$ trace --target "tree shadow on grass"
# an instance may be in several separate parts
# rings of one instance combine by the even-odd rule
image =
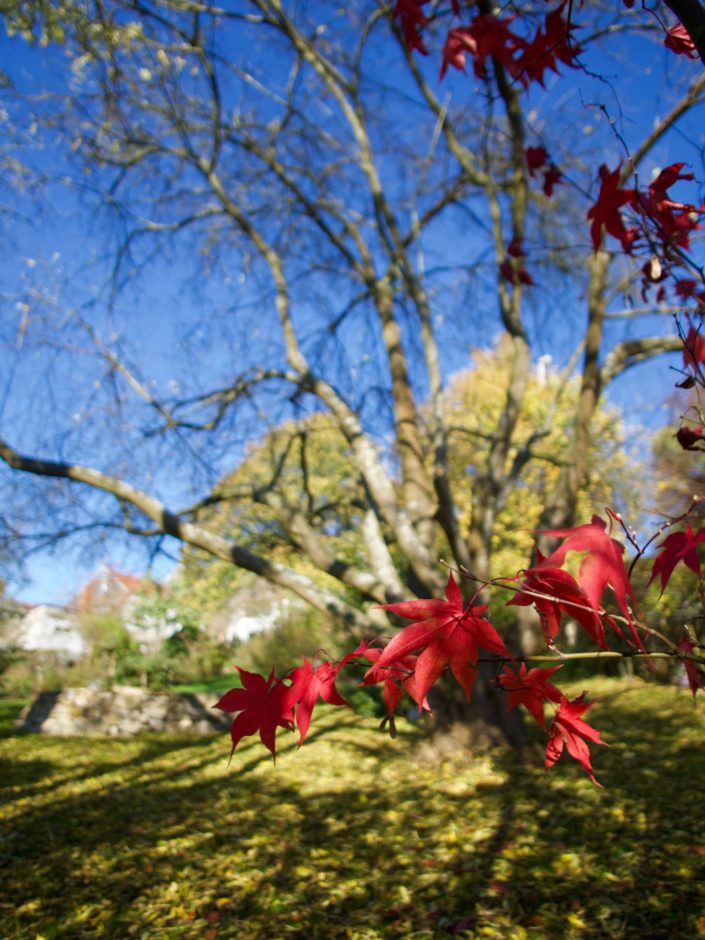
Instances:
[[[355,729],[353,716],[327,717],[295,756],[296,738],[285,738],[276,768],[259,744],[246,745],[226,771],[227,741],[162,742],[147,739],[131,750],[121,775],[91,777],[11,807],[4,871],[3,937],[130,936],[209,938],[299,937],[303,938],[476,936],[556,938],[574,937],[697,937],[705,899],[705,856],[694,850],[702,844],[697,797],[705,769],[705,750],[697,746],[697,725],[684,732],[676,713],[655,696],[645,715],[644,697],[626,697],[593,721],[623,742],[594,756],[599,775],[609,790],[597,790],[567,761],[549,774],[515,753],[497,754],[493,763],[418,765],[405,741],[398,747]],[[120,763],[118,741],[112,765]]]
[[[530,898],[530,913],[520,922],[524,928],[544,928],[546,936],[562,936],[554,914],[563,909],[565,936],[573,926],[575,936],[674,938],[705,937],[705,846],[698,810],[705,773],[705,749],[702,745],[703,717],[699,713],[694,725],[690,698],[680,689],[655,686],[626,688],[606,697],[586,718],[603,731],[612,748],[592,747],[593,764],[605,791],[590,786],[579,767],[565,756],[549,776],[542,772],[538,763],[517,763],[507,754],[497,756],[496,764],[508,777],[495,795],[506,794],[522,821],[533,820],[526,834],[505,855],[501,869],[510,892],[518,894],[517,907],[525,906]]]
[[[67,783],[78,783],[117,773],[126,773],[130,767],[138,767],[168,756],[176,760],[185,756],[193,767],[193,755],[204,749],[212,749],[215,740],[222,741],[222,735],[207,735],[189,738],[154,733],[140,736],[138,747],[132,747],[124,757],[125,739],[97,738],[81,739],[83,743],[83,760],[65,767],[59,762],[48,760],[29,760],[19,756],[0,758],[0,767],[3,771],[0,786],[14,789],[14,799],[34,799]],[[91,755],[96,748],[111,755],[111,759],[91,760]],[[52,743],[54,754],[67,739],[49,738],[44,740]],[[203,766],[213,762],[214,757],[210,756],[203,759]],[[66,747],[72,747],[78,739],[69,739],[73,742]]]

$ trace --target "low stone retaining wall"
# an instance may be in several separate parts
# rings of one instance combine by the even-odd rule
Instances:
[[[74,688],[61,691],[40,693],[32,703],[24,709],[17,723],[18,730],[60,736],[89,736],[94,735],[129,736],[143,731],[203,734],[221,732],[229,728],[233,717],[212,708],[218,695],[174,694],[132,687],[116,687],[109,690]]]

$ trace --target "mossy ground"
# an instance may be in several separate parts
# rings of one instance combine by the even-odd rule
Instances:
[[[228,768],[229,739],[144,735],[130,740],[46,738],[11,734],[16,705],[2,702],[6,733],[0,742],[0,937],[11,938],[250,938],[481,938],[705,938],[705,830],[703,812],[705,769],[705,711],[682,688],[605,681],[591,684],[601,701],[587,716],[613,746],[593,749],[596,774],[607,789],[600,790],[565,756],[549,775],[543,769],[539,746],[524,755],[501,753],[474,761],[455,757],[440,763],[420,763],[416,757],[417,730],[405,724],[394,743],[376,729],[376,722],[322,706],[304,748],[296,752],[294,736],[284,737],[276,768],[260,743],[243,743]]]

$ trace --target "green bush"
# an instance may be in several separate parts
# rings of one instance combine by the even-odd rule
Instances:
[[[325,659],[336,658],[341,654],[341,639],[337,633],[333,624],[316,611],[311,609],[296,609],[276,627],[253,636],[238,650],[238,665],[251,670],[266,674],[274,667],[279,672],[301,663],[302,657]]]
[[[32,652],[18,650],[2,675],[2,694],[12,697],[24,698],[33,696],[43,691],[57,691],[69,684],[65,680],[69,667],[63,657],[56,653],[43,651]]]

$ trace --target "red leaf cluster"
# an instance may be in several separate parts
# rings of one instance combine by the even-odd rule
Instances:
[[[507,258],[499,265],[499,271],[504,279],[515,286],[522,284],[528,286],[534,286],[535,282],[530,274],[525,268],[523,259],[527,256],[521,245],[521,239],[514,237],[507,247]]]
[[[631,208],[640,221],[640,228],[652,248],[658,247],[661,256],[654,254],[643,267],[643,290],[644,296],[652,284],[663,282],[681,262],[678,250],[689,250],[691,233],[700,228],[700,219],[705,211],[705,204],[698,206],[673,200],[667,192],[676,182],[693,180],[693,174],[682,172],[685,164],[679,161],[661,171],[645,191],[621,187],[621,165],[611,172],[604,164],[599,168],[600,188],[597,200],[586,215],[591,222],[591,238],[595,252],[601,247],[604,232],[618,240],[624,252],[630,255],[639,236],[639,226],[626,227],[622,212]],[[690,278],[680,278],[674,285],[675,294],[682,300],[694,300],[700,308],[705,308],[705,291],[696,291],[696,282]],[[657,302],[663,301],[667,293],[662,285],[657,294]]]
[[[700,578],[701,569],[697,546],[705,541],[705,528],[701,528],[696,534],[689,524],[685,531],[680,531],[669,534],[659,546],[661,551],[655,558],[649,583],[650,585],[657,576],[661,577],[661,594],[665,588],[677,563],[682,562],[688,567]]]
[[[422,9],[430,0],[397,0],[391,18],[399,20],[405,45],[409,51],[417,51],[424,55],[428,55],[428,50],[423,40],[421,33],[428,21]]]
[[[619,606],[629,625],[634,645],[645,653],[644,645],[637,631],[629,605],[630,600],[636,607],[636,599],[623,561],[624,545],[616,539],[612,538],[603,519],[594,514],[590,523],[569,529],[546,529],[542,534],[564,539],[562,544],[529,573],[546,579],[545,570],[552,568],[550,586],[559,593],[551,596],[560,611],[567,612],[584,627],[587,632],[597,644],[606,649],[603,622],[602,595],[607,587],[611,588]],[[579,587],[567,572],[562,572],[560,578],[556,572],[563,565],[569,552],[585,553],[578,575]],[[582,596],[587,599],[587,610],[578,605],[577,598]],[[606,617],[607,622],[619,633],[619,629],[612,617]],[[539,613],[546,617],[548,611],[539,609]],[[526,603],[522,600],[514,603]]]
[[[559,707],[549,730],[549,739],[546,752],[545,766],[548,770],[558,761],[565,747],[572,757],[580,763],[596,785],[601,787],[592,770],[590,752],[585,740],[604,745],[599,733],[582,719],[582,715],[595,703],[585,704],[583,695],[574,700],[561,699]]]
[[[316,668],[304,656],[304,665],[294,669],[291,675],[291,686],[286,690],[283,701],[285,710],[294,710],[295,722],[300,732],[299,745],[303,744],[309,729],[314,706],[320,698],[328,704],[350,707],[348,703],[341,697],[335,686],[335,681],[343,663],[334,666],[329,662],[324,662]]]
[[[691,324],[687,334],[683,342],[683,363],[686,368],[697,369],[705,363],[705,339],[702,335],[699,327],[697,328]]]
[[[374,664],[366,673],[362,683],[364,687],[383,683],[383,693],[388,716],[394,714],[404,692],[408,694],[417,704],[422,711],[431,712],[430,707],[426,698],[419,698],[415,673],[418,656],[405,656],[385,667],[379,667],[378,662],[382,654],[382,650],[369,648],[363,654],[366,659]]]
[[[560,6],[546,15],[544,29],[538,29],[533,39],[524,46],[521,57],[514,63],[519,78],[526,87],[530,81],[536,81],[544,87],[544,74],[547,69],[558,74],[558,62],[571,67],[576,67],[575,61],[582,50],[580,46],[571,41],[570,33],[574,26],[562,17],[567,1],[565,0]]]
[[[525,156],[529,175],[533,177],[536,171],[546,166],[549,163],[547,150],[542,146],[536,147],[527,147],[525,151]]]
[[[529,176],[534,177],[538,170],[543,170],[543,182],[542,187],[544,194],[548,197],[552,197],[555,186],[561,181],[562,177],[561,171],[550,161],[547,151],[543,146],[526,148],[525,154]]]
[[[595,783],[587,741],[602,743],[599,734],[581,718],[588,707],[581,698],[570,702],[550,680],[560,666],[528,669],[525,663],[516,665],[499,634],[485,616],[486,606],[463,605],[461,590],[451,574],[443,598],[422,599],[383,605],[383,609],[412,623],[400,630],[383,649],[372,649],[366,641],[336,664],[326,661],[316,666],[308,660],[279,679],[272,673],[266,678],[239,669],[243,687],[226,693],[216,707],[237,714],[232,727],[233,750],[244,736],[259,732],[261,740],[274,756],[276,729],[299,730],[299,744],[303,743],[309,731],[313,709],[319,700],[338,706],[349,706],[335,687],[341,668],[353,660],[365,659],[369,664],[361,685],[382,684],[387,716],[392,732],[395,712],[405,691],[422,711],[430,711],[427,696],[436,681],[448,667],[469,699],[476,676],[477,665],[482,649],[505,660],[496,684],[506,693],[509,710],[522,704],[543,728],[547,701],[556,710],[549,731],[545,766],[552,767],[565,748],[584,768]],[[512,605],[536,605],[548,643],[552,645],[565,615],[578,622],[597,645],[606,650],[605,623],[617,626],[601,607],[603,591],[610,587],[631,628],[634,641],[643,650],[628,604],[635,600],[623,561],[624,545],[612,537],[605,521],[595,515],[590,524],[564,529],[549,530],[545,533],[563,541],[546,559],[539,554],[536,566],[524,572],[520,587],[508,603]],[[660,575],[664,585],[676,564],[681,560],[694,570],[699,563],[694,549],[705,539],[705,529],[698,533],[675,533],[665,539],[653,568],[652,579]],[[577,579],[562,567],[571,552],[583,554]],[[516,258],[522,255],[519,241],[509,247]],[[691,686],[696,673],[689,671]]]
[[[544,530],[542,534],[564,539],[563,544],[553,551],[546,562],[561,565],[569,552],[587,552],[580,566],[580,583],[591,605],[595,608],[599,608],[603,590],[611,585],[621,609],[628,617],[627,597],[635,601],[634,595],[623,561],[624,545],[616,539],[612,538],[603,519],[594,514],[591,523],[567,529]]]
[[[649,186],[647,192],[639,192],[634,201],[634,207],[645,216],[655,226],[657,235],[665,250],[674,245],[686,250],[690,247],[689,237],[691,232],[700,228],[699,219],[705,209],[703,205],[697,207],[691,204],[673,201],[666,191],[677,182],[694,180],[693,174],[681,172],[685,164],[680,162],[665,168]]]
[[[635,189],[625,189],[620,186],[621,172],[621,164],[613,171],[609,171],[606,165],[602,164],[599,169],[600,189],[596,203],[590,208],[587,214],[588,220],[592,220],[591,237],[594,250],[598,251],[602,243],[603,229],[619,241],[627,254],[631,253],[637,234],[636,228],[626,229],[620,211],[625,206],[633,206],[635,194]]]
[[[699,688],[705,688],[705,676],[699,667],[692,659],[684,658],[683,663],[690,688],[694,698]],[[683,637],[678,644],[678,647],[685,656],[689,656],[695,652],[697,648],[696,644],[687,637]]]
[[[480,14],[473,19],[470,26],[451,29],[447,36],[442,55],[440,78],[443,78],[449,66],[461,71],[465,69],[465,61],[468,54],[472,57],[474,74],[479,78],[485,77],[487,58],[493,59],[503,66],[513,76],[517,74],[515,55],[524,42],[508,28],[515,17],[503,18],[488,14]]]
[[[292,730],[297,726],[300,733],[299,746],[303,743],[309,729],[313,709],[319,698],[329,704],[350,707],[337,691],[335,681],[341,669],[349,662],[365,654],[367,643],[363,642],[356,650],[334,665],[327,661],[316,667],[304,657],[303,665],[277,679],[273,669],[268,678],[237,667],[244,688],[228,690],[215,706],[226,712],[239,712],[231,728],[233,751],[243,737],[259,732],[261,741],[276,759],[275,733],[278,727]]]
[[[275,733],[278,727],[293,729],[293,714],[290,706],[285,705],[285,697],[288,690],[284,682],[276,677],[273,669],[267,679],[258,674],[237,667],[242,684],[242,689],[232,689],[226,692],[215,706],[223,711],[231,713],[239,712],[231,727],[232,753],[242,738],[259,732],[262,743],[276,757]]]
[[[509,693],[507,705],[510,710],[519,705],[523,705],[541,727],[545,727],[545,715],[544,711],[545,701],[560,702],[562,698],[562,694],[558,688],[548,681],[549,677],[563,667],[533,668],[527,671],[526,665],[521,663],[518,673],[507,664],[497,680],[500,687]]]
[[[545,560],[539,553],[539,563],[533,568],[527,570],[520,590],[508,601],[508,605],[527,606],[532,604],[536,607],[548,645],[552,646],[560,628],[563,614],[577,621],[600,647],[607,649],[604,628],[601,617],[603,611],[595,608],[573,576],[562,568],[551,563],[552,556]]]
[[[460,589],[450,574],[446,589],[446,599],[418,600],[383,606],[389,612],[415,623],[400,631],[383,650],[373,669],[395,666],[407,656],[420,651],[415,668],[415,700],[422,703],[431,688],[448,665],[468,698],[475,680],[476,666],[480,648],[506,658],[510,658],[504,643],[491,624],[480,616],[487,607],[463,607]]]
[[[485,78],[488,58],[506,70],[509,75],[527,88],[533,80],[543,85],[546,70],[557,72],[559,62],[575,68],[575,60],[582,50],[579,46],[571,41],[570,32],[574,28],[562,15],[566,4],[565,0],[556,9],[548,13],[532,38],[528,41],[515,33],[509,27],[516,17],[500,17],[490,13],[479,14],[466,26],[453,28],[448,33],[442,54],[440,78],[444,76],[449,66],[459,70],[465,70],[466,55],[472,56],[474,75],[479,78]],[[551,175],[556,183],[555,168]],[[454,11],[459,15],[459,10],[454,3]],[[415,47],[407,40],[407,48]]]
[[[684,26],[680,23],[667,31],[664,41],[665,47],[677,54],[686,56],[692,59],[698,59],[698,52],[694,43],[690,35]]]
[[[698,283],[690,278],[681,278],[674,283],[674,291],[677,297],[684,301],[692,299],[695,300],[701,310],[705,310],[705,290],[697,291]]]

